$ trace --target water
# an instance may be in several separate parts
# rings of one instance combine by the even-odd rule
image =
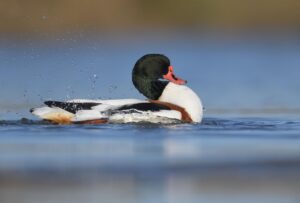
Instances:
[[[148,34],[123,38],[99,36],[95,37],[80,32],[80,35],[60,37],[50,40],[26,38],[16,39],[0,39],[0,95],[0,203],[77,202],[121,202],[125,203],[146,202],[163,203],[176,202],[228,202],[295,203],[300,201],[300,106],[299,87],[300,44],[297,36],[291,35],[276,37],[270,35],[239,38],[225,38],[194,34],[185,34],[161,36]],[[79,98],[143,98],[131,85],[131,70],[134,63],[142,54],[154,52],[164,53],[171,58],[177,75],[189,81],[189,86],[201,96],[206,110],[203,123],[195,125],[187,124],[166,125],[140,124],[69,125],[65,126],[54,125],[36,120],[29,112],[30,108],[42,105],[42,101],[49,99],[61,100]]]
[[[252,117],[244,118],[221,118],[209,117],[204,120],[202,124],[178,124],[174,125],[144,124],[71,125],[67,126],[52,125],[44,122],[34,121],[25,119],[16,121],[0,121],[0,202],[75,202],[121,202],[205,202],[300,202],[300,119],[292,119],[256,118]]]

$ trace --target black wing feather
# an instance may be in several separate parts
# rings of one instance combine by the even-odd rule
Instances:
[[[120,111],[125,110],[131,110],[135,109],[133,110],[146,111],[154,111],[167,110],[171,110],[170,108],[164,105],[155,103],[136,103],[138,104],[125,105],[117,109],[118,110]]]
[[[102,103],[90,102],[81,103],[77,102],[69,102],[51,101],[46,101],[43,103],[50,107],[58,107],[72,113],[75,113],[80,110],[89,110],[93,107],[101,104]]]

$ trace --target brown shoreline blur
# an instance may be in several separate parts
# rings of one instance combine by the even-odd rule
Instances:
[[[292,0],[241,0],[229,0],[225,1],[219,0],[194,0],[182,1],[160,0],[114,0],[110,1],[100,0],[89,0],[85,1],[75,0],[29,0],[25,1],[19,0],[2,0],[0,3],[0,31],[2,35],[7,35],[19,33],[35,34],[85,31],[98,32],[115,32],[132,30],[137,29],[170,29],[178,27],[182,29],[186,27],[194,29],[213,28],[220,28],[236,30],[249,29],[258,29],[279,28],[283,30],[288,29],[299,29],[300,25],[300,1]]]

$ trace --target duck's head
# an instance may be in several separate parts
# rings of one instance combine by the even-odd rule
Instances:
[[[161,95],[164,89],[169,82],[176,83],[174,84],[182,85],[186,84],[186,81],[179,78],[175,76],[173,66],[171,66],[170,61],[167,57],[161,54],[147,54],[140,58],[136,63],[133,69],[132,74],[132,79],[133,83],[140,93],[141,93],[148,98],[154,100],[158,99]]]

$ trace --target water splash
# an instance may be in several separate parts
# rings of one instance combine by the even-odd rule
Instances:
[[[97,97],[96,96],[95,91],[96,87],[96,83],[98,79],[98,75],[94,73],[91,77],[90,75],[91,87],[91,93],[90,97],[93,98]]]

